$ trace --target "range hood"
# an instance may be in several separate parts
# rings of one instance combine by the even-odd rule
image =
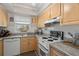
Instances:
[[[51,23],[61,22],[58,20],[61,18],[57,17],[54,17],[56,18],[53,18],[49,20],[44,22],[44,24]]]
[[[45,26],[48,25],[46,26],[50,26],[55,25],[60,23],[60,18],[59,17],[55,17],[49,20],[44,22]]]

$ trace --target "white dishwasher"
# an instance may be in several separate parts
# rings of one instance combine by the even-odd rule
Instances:
[[[6,38],[8,39],[4,39],[4,56],[12,56],[20,54],[20,38]]]

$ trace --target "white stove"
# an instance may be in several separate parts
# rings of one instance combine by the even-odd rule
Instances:
[[[49,44],[56,42],[60,42],[62,40],[60,38],[48,37],[41,37],[40,41],[39,39],[39,44],[40,52],[42,51],[42,53],[41,52],[40,55],[43,55],[41,54],[43,53],[45,56],[48,55],[49,49]]]

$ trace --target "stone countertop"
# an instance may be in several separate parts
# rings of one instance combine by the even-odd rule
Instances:
[[[13,35],[15,34],[5,37],[1,37],[2,39],[6,39],[15,38],[27,37],[27,36],[30,37],[35,35],[33,34],[29,35],[31,34],[28,35],[27,33],[25,34],[17,34]]]
[[[1,38],[0,38],[1,41],[3,39]]]
[[[16,38],[29,37],[35,36],[39,38],[38,39],[39,41],[40,37],[42,38],[44,36],[50,36],[46,34],[42,35],[32,34],[30,35],[29,33],[29,35],[26,33],[16,33],[7,37],[1,37],[0,40],[7,39]]]
[[[29,33],[31,34],[27,33],[16,33],[7,37],[0,37],[3,39],[0,39],[0,40],[5,39],[16,38],[27,37],[28,36],[29,37],[34,36],[41,37],[46,36],[50,36],[46,34],[47,35],[43,34],[45,35],[39,35],[35,34],[31,33],[33,34]]]
[[[52,49],[53,47],[66,54],[69,56],[79,56],[79,48],[76,48],[69,45],[67,45],[62,42],[58,42],[54,43],[51,43],[50,46]]]

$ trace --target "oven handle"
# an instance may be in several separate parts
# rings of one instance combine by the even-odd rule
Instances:
[[[48,49],[46,49],[43,45],[39,44],[43,47],[44,47],[44,49],[48,51]]]

